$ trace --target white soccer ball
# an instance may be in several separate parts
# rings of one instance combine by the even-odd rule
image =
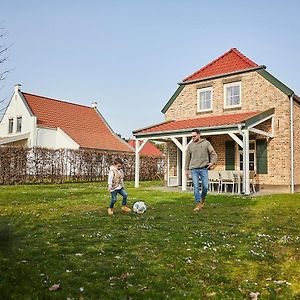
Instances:
[[[147,208],[146,204],[142,201],[138,201],[134,203],[133,207],[133,211],[139,214],[141,214],[145,212]]]

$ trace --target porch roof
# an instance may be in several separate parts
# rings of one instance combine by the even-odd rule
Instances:
[[[2,138],[0,138],[0,145],[3,145],[18,141],[28,139],[30,135],[30,133],[24,133],[26,134],[21,134],[13,136],[6,137]]]
[[[133,131],[133,135],[137,138],[157,137],[161,136],[190,133],[192,129],[197,128],[201,131],[210,132],[232,128],[236,129],[248,127],[255,123],[258,123],[273,114],[275,109],[271,107],[271,109],[264,111],[255,111],[222,115],[205,117],[172,121],[168,121]]]

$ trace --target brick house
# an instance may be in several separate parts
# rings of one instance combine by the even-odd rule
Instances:
[[[111,128],[97,108],[96,102],[92,103],[91,107],[23,92],[20,89],[20,85],[16,85],[13,94],[0,123],[0,145],[16,145],[28,147],[41,147],[55,149],[91,149],[116,152],[127,152],[134,153],[134,148],[113,132]]]
[[[234,48],[184,79],[162,110],[165,116],[165,122],[134,131],[133,133],[139,145],[136,150],[136,186],[138,186],[139,160],[139,152],[147,140],[157,140],[166,142],[167,167],[166,180],[168,186],[182,186],[182,190],[186,190],[185,161],[185,154],[192,128],[200,128],[202,137],[209,139],[218,154],[217,170],[241,170],[243,175],[243,193],[250,194],[250,171],[255,172],[257,187],[261,190],[267,190],[279,192],[290,192],[299,191],[300,184],[300,98],[289,88],[269,73],[264,65],[258,65]]]

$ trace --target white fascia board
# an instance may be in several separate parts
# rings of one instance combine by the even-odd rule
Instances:
[[[191,136],[191,132],[187,133],[178,134],[178,132],[174,134],[164,135],[159,134],[159,135],[146,136],[140,137],[136,137],[136,139],[143,140],[147,138],[147,139],[152,140],[170,140],[172,136],[174,138],[190,137]],[[230,133],[237,134],[239,133],[239,130],[235,128],[231,130],[219,130],[208,132],[202,132],[200,129],[201,135],[202,136],[206,136],[221,135],[225,135]]]
[[[18,141],[22,140],[27,139],[30,137],[30,133],[23,133],[25,134],[20,134],[7,137],[2,138],[1,140],[0,138],[0,145],[8,144],[9,143]]]

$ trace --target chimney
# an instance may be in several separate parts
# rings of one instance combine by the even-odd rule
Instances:
[[[95,101],[91,103],[91,108],[95,108],[93,109],[97,108],[97,102]]]
[[[20,90],[21,84],[15,84],[15,91],[16,93],[20,92]]]

